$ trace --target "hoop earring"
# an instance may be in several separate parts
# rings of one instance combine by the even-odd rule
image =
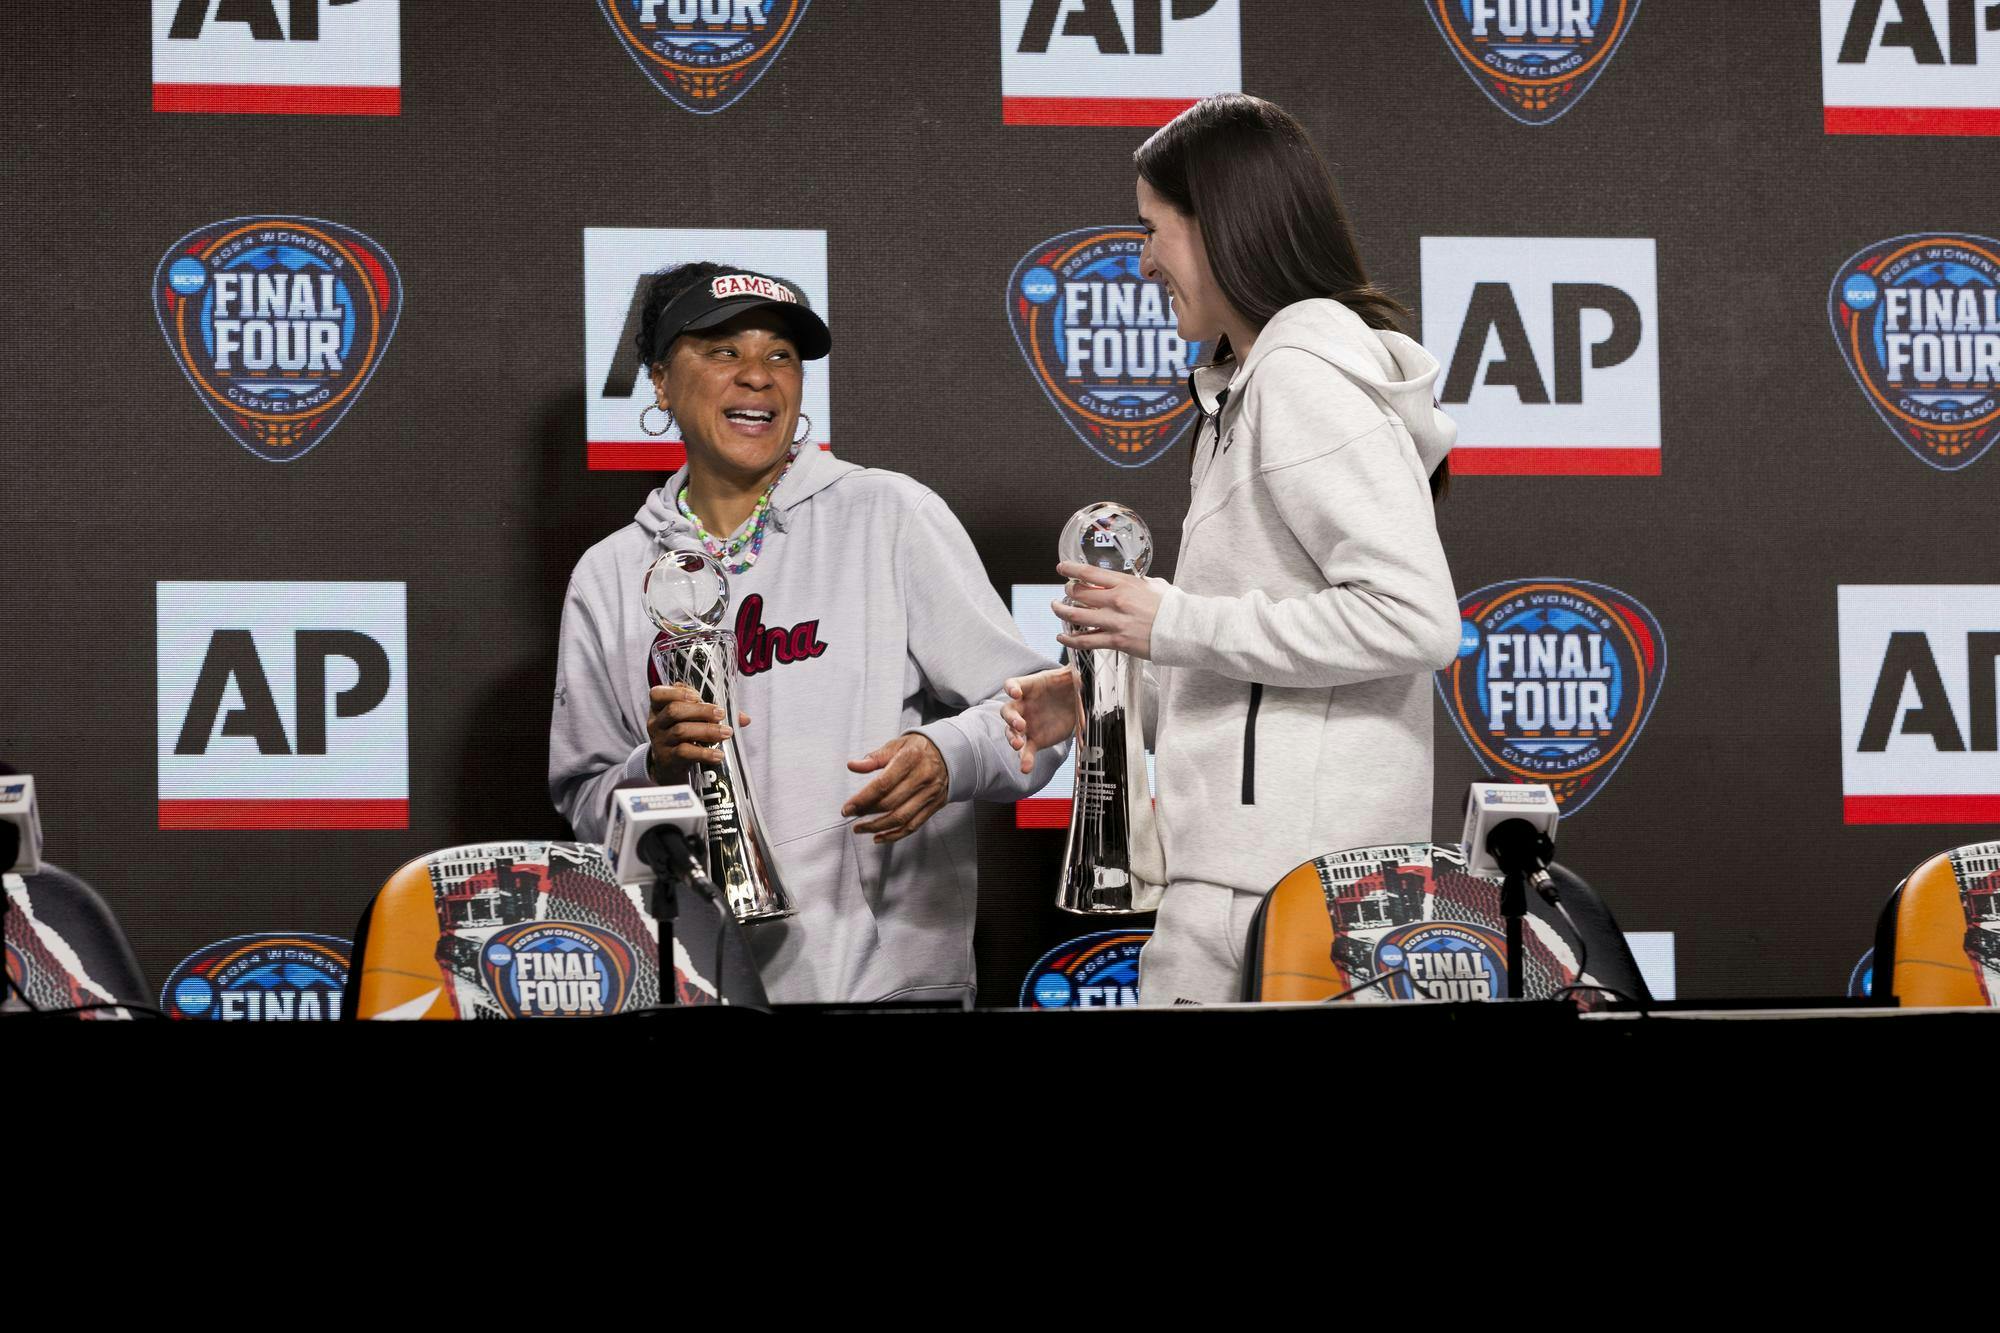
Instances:
[[[799,419],[805,428],[792,440],[792,446],[795,450],[803,446],[811,438],[811,418],[805,414],[801,413]]]
[[[650,404],[641,411],[640,422],[643,431],[652,436],[662,436],[667,434],[674,428],[675,418],[670,410],[660,408],[655,404]],[[651,428],[647,423],[648,414],[656,410],[662,412],[666,419],[666,424],[658,430]]]

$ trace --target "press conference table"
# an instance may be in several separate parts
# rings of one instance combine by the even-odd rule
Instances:
[[[53,1019],[0,1019],[0,1043],[17,1074],[22,1061],[56,1064],[76,1056],[171,1060],[182,1065],[300,1059],[341,1065],[365,1081],[375,1072],[445,1060],[626,1058],[743,1068],[766,1056],[795,1072],[867,1062],[922,1062],[932,1072],[1044,1069],[1050,1062],[1097,1060],[1217,1064],[1312,1056],[1337,1064],[1401,1055],[1425,1061],[1485,1060],[1502,1051],[1526,1064],[1561,1066],[1587,1059],[1597,1071],[1735,1063],[1836,1055],[1855,1064],[1908,1066],[1968,1058],[1965,1043],[2000,1040],[2000,1010],[1855,1007],[1781,1001],[1765,1007],[1619,1009],[1583,1014],[1567,1003],[1252,1004],[1160,1009],[1114,1008],[1069,1011],[783,1008],[769,1014],[733,1008],[690,1008],[591,1020],[441,1023],[82,1023]]]

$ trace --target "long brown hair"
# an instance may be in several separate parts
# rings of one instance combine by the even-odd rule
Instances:
[[[1137,170],[1150,188],[1181,213],[1199,220],[1208,261],[1222,295],[1236,311],[1259,328],[1281,309],[1305,299],[1332,298],[1351,308],[1370,328],[1398,331],[1412,319],[1408,309],[1369,279],[1333,176],[1301,123],[1269,101],[1243,94],[1223,94],[1202,99],[1153,134],[1133,153]],[[1442,497],[1449,484],[1448,458],[1430,478],[1434,497]],[[1212,364],[1232,360],[1226,336],[1218,338]]]

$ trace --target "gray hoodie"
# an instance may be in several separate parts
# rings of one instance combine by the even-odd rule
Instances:
[[[1153,624],[1157,811],[1169,882],[1196,881],[1260,894],[1312,857],[1354,847],[1430,839],[1432,790],[1431,673],[1452,661],[1460,638],[1458,609],[1426,481],[1451,448],[1456,429],[1431,400],[1438,364],[1420,345],[1397,333],[1375,331],[1339,301],[1318,299],[1287,306],[1265,324],[1246,361],[1196,371],[1195,388],[1206,417],[1196,440],[1191,499],[1173,582]]]
[[[1064,759],[1061,751],[1044,752],[1031,775],[1021,775],[998,712],[1004,679],[1052,666],[1025,646],[964,529],[936,494],[902,474],[860,467],[807,448],[778,484],[761,556],[749,570],[731,577],[731,619],[738,636],[737,708],[753,720],[737,737],[784,883],[800,909],[794,918],[745,931],[774,1002],[970,997],[974,981],[972,945],[977,887],[972,798],[1012,802],[1041,788]],[[564,611],[551,731],[550,789],[555,804],[583,840],[602,839],[611,791],[621,784],[647,785],[648,658],[657,633],[641,606],[641,577],[662,549],[696,545],[673,500],[686,478],[683,470],[650,495],[634,522],[589,549],[573,571]],[[913,835],[887,846],[854,834],[840,807],[875,775],[850,773],[844,765],[909,730],[935,742],[948,766],[950,803]]]

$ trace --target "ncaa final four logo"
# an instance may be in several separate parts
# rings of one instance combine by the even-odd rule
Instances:
[[[1937,469],[1951,471],[1965,468],[1985,454],[2000,435],[2000,241],[1970,235],[1923,233],[1880,242],[1852,257],[1837,274],[1829,296],[1829,320],[1847,365],[1878,415],[1907,449]]]
[[[507,1018],[578,1017],[620,1013],[632,989],[637,959],[632,945],[609,931],[572,923],[534,921],[504,929],[487,940],[480,954],[482,981]]]
[[[303,933],[267,933],[228,938],[196,951],[174,968],[161,992],[161,1007],[171,1019],[219,1021],[329,1021],[339,1019],[347,981],[352,944],[343,938]]]
[[[1149,930],[1100,932],[1070,940],[1047,952],[1028,972],[1020,996],[1020,1007],[1040,1010],[1132,1006],[1138,1003],[1139,956],[1153,933]]]
[[[743,96],[773,64],[802,20],[810,0],[598,0],[599,6],[627,52],[657,88],[678,105],[697,114],[711,114],[727,108]]]
[[[1095,227],[1066,232],[1036,246],[1014,266],[1007,288],[1008,315],[1020,351],[1052,405],[1081,440],[1107,461],[1119,467],[1139,467],[1158,459],[1196,419],[1186,382],[1188,367],[1199,359],[1200,344],[1181,340],[1166,289],[1140,275],[1140,256],[1145,233],[1134,227]]]
[[[1398,999],[1422,999],[1447,1002],[1472,1002],[1506,997],[1506,938],[1492,929],[1466,924],[1425,922],[1391,931],[1374,945],[1378,973],[1401,972],[1387,983],[1391,995]]]
[[[1572,580],[1532,579],[1490,585],[1461,598],[1462,635],[1457,660],[1437,674],[1436,683],[1450,715],[1484,771],[1497,780],[1548,784],[1565,814],[1573,814],[1598,792],[1630,751],[1655,704],[1666,670],[1666,640],[1657,618],[1631,597],[1603,585]]]
[[[232,219],[196,229],[172,246],[157,265],[153,289],[158,321],[168,344],[204,405],[239,444],[265,461],[290,462],[306,454],[332,431],[364,391],[394,335],[403,302],[403,286],[394,262],[376,242],[351,229],[311,218],[267,216]]]
[[[1603,73],[1636,16],[1642,0],[1427,0],[1432,19],[1467,73],[1495,104],[1519,121],[1533,125],[1547,124],[1568,112]]]

